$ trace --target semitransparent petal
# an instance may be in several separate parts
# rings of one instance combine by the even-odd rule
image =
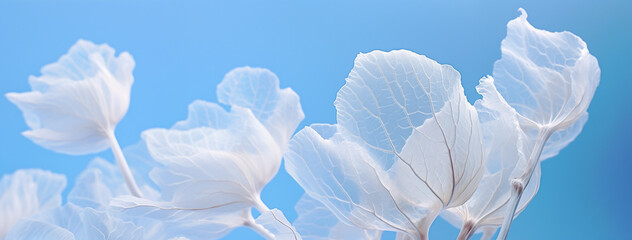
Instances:
[[[57,174],[37,169],[31,169],[27,170],[19,170],[11,175],[5,175],[0,182],[0,239],[4,238],[8,232],[19,219],[28,217],[38,212],[54,208],[61,205],[62,200],[61,193],[66,185],[66,179],[64,175]]]
[[[80,40],[63,56],[55,63],[44,66],[41,71],[42,75],[38,77],[30,77],[31,92],[19,93],[9,93],[5,96],[22,110],[26,123],[32,129],[22,133],[29,139],[45,148],[58,152],[76,155],[99,152],[108,148],[108,134],[113,134],[114,128],[127,112],[133,80],[132,71],[134,67],[132,56],[125,52],[116,57],[112,48],[107,45],[96,45],[88,41]]]

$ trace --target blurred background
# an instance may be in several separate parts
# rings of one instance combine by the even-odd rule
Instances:
[[[266,67],[277,74],[283,87],[290,87],[299,94],[306,117],[299,128],[314,123],[336,123],[334,100],[338,90],[344,83],[358,53],[378,50],[408,49],[454,67],[461,73],[463,84],[470,103],[479,98],[474,88],[480,78],[492,73],[493,62],[500,58],[500,42],[505,37],[507,21],[519,16],[518,7],[528,11],[530,22],[537,28],[553,31],[570,31],[582,38],[599,61],[602,73],[601,81],[589,110],[590,117],[580,136],[558,155],[542,164],[543,174],[539,193],[512,226],[509,239],[630,239],[632,183],[632,93],[632,1],[587,1],[575,0],[487,1],[481,4],[470,1],[314,1],[65,1],[34,1],[0,0],[0,93],[31,91],[26,79],[31,75],[39,75],[41,67],[58,59],[79,39],[108,44],[118,51],[130,51],[136,62],[130,109],[115,131],[123,148],[137,143],[143,130],[158,127],[166,128],[187,117],[187,104],[198,98],[216,103],[216,86],[227,72],[238,66]],[[114,161],[110,152],[81,156],[68,156],[43,149],[21,135],[27,128],[20,111],[5,98],[0,97],[0,175],[9,174],[20,168],[40,168],[67,175],[70,189],[76,177],[95,156]],[[303,192],[282,167],[277,176],[264,190],[262,196],[269,207],[281,209],[291,222],[296,216],[294,205]],[[455,239],[459,230],[438,218],[430,230],[431,239]],[[238,228],[224,239],[261,239],[254,232],[246,228]]]

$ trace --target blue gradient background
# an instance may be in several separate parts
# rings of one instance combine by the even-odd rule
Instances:
[[[187,105],[195,99],[216,101],[215,88],[225,73],[235,67],[247,65],[269,68],[280,77],[282,87],[291,87],[299,94],[306,117],[300,128],[311,123],[335,123],[334,98],[352,67],[356,54],[373,50],[408,49],[453,66],[461,73],[466,94],[472,103],[478,97],[474,88],[480,78],[492,72],[492,63],[500,57],[500,43],[506,32],[506,23],[519,15],[517,8],[524,7],[529,14],[529,20],[535,27],[555,31],[569,30],[585,40],[592,54],[598,58],[603,77],[589,110],[590,118],[581,135],[556,157],[543,163],[542,185],[538,195],[514,223],[509,239],[629,239],[629,229],[632,225],[631,188],[632,93],[632,47],[632,1],[490,1],[482,4],[471,1],[391,1],[387,3],[374,1],[321,1],[317,3],[305,1],[217,1],[210,3],[187,1],[82,1],[58,3],[2,0],[0,4],[0,93],[28,91],[27,76],[38,75],[42,65],[54,62],[80,38],[110,45],[118,51],[129,51],[136,61],[130,109],[117,128],[117,135],[123,147],[135,144],[143,130],[155,127],[167,127],[186,117]],[[84,156],[69,156],[45,150],[19,134],[27,128],[19,110],[3,97],[0,101],[0,176],[22,168],[41,168],[68,175],[69,186],[92,158],[99,156],[112,160],[110,152]],[[293,206],[303,192],[282,167],[277,177],[264,189],[263,199],[270,207],[282,209],[291,221],[296,217]],[[459,231],[442,220],[437,220],[431,229],[431,239],[454,239]],[[249,229],[239,228],[225,239],[258,239],[257,235]]]

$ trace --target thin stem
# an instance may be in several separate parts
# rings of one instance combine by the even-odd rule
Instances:
[[[114,131],[107,134],[108,141],[120,171],[131,194],[136,197],[142,198],[143,197],[133,177],[126,160],[124,156],[120,146],[114,134]]]
[[[258,195],[254,197],[255,201],[255,207],[260,214],[264,214],[266,212],[270,211],[270,210],[265,203],[261,200],[260,195]]]
[[[457,240],[467,240],[471,238],[475,231],[474,227],[474,223],[470,221],[465,221],[460,231],[458,237],[457,235]]]
[[[549,128],[543,128],[539,131],[537,139],[528,161],[527,171],[523,173],[523,175],[517,178],[511,180],[512,189],[510,199],[508,203],[509,207],[507,214],[505,217],[499,234],[496,240],[506,240],[512,222],[523,192],[526,187],[527,186],[534,171],[539,162],[540,156],[545,145],[553,131]]]
[[[275,239],[275,235],[270,232],[261,225],[255,222],[254,217],[253,219],[252,215],[249,215],[248,220],[243,224],[246,226],[251,228],[259,234],[269,240]]]

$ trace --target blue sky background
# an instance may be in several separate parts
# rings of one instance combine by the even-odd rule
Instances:
[[[43,65],[54,62],[80,38],[99,43],[107,43],[117,50],[131,52],[136,62],[130,109],[118,126],[116,134],[123,147],[138,142],[141,131],[155,127],[169,127],[175,122],[186,118],[188,104],[196,98],[216,102],[215,87],[230,69],[245,65],[268,68],[277,74],[283,87],[290,87],[299,94],[306,117],[300,127],[314,123],[336,123],[333,101],[349,72],[358,53],[374,50],[408,49],[453,66],[461,73],[466,94],[471,102],[478,98],[474,88],[480,78],[491,73],[494,61],[500,58],[500,43],[506,32],[506,23],[519,15],[517,8],[524,7],[529,15],[529,20],[535,27],[552,31],[570,30],[587,42],[589,50],[598,58],[602,73],[601,83],[589,109],[590,117],[581,135],[556,157],[543,163],[542,183],[538,195],[514,223],[509,239],[628,239],[632,219],[631,196],[632,138],[632,80],[632,5],[630,1],[556,1],[548,0],[526,1],[487,1],[481,4],[470,1],[341,1],[215,1],[81,1],[50,3],[35,1],[0,0],[0,93],[30,91],[26,77],[38,74]],[[70,156],[48,151],[34,144],[19,134],[27,128],[18,109],[2,96],[0,104],[0,176],[22,168],[40,168],[66,174],[72,187],[75,178],[95,155],[114,160],[109,152],[84,156]],[[263,199],[270,207],[282,209],[291,222],[296,216],[293,206],[303,192],[282,167],[276,178],[264,189]],[[442,220],[437,220],[431,229],[431,239],[454,239],[459,231]],[[257,235],[249,229],[239,228],[225,239],[256,239]]]

